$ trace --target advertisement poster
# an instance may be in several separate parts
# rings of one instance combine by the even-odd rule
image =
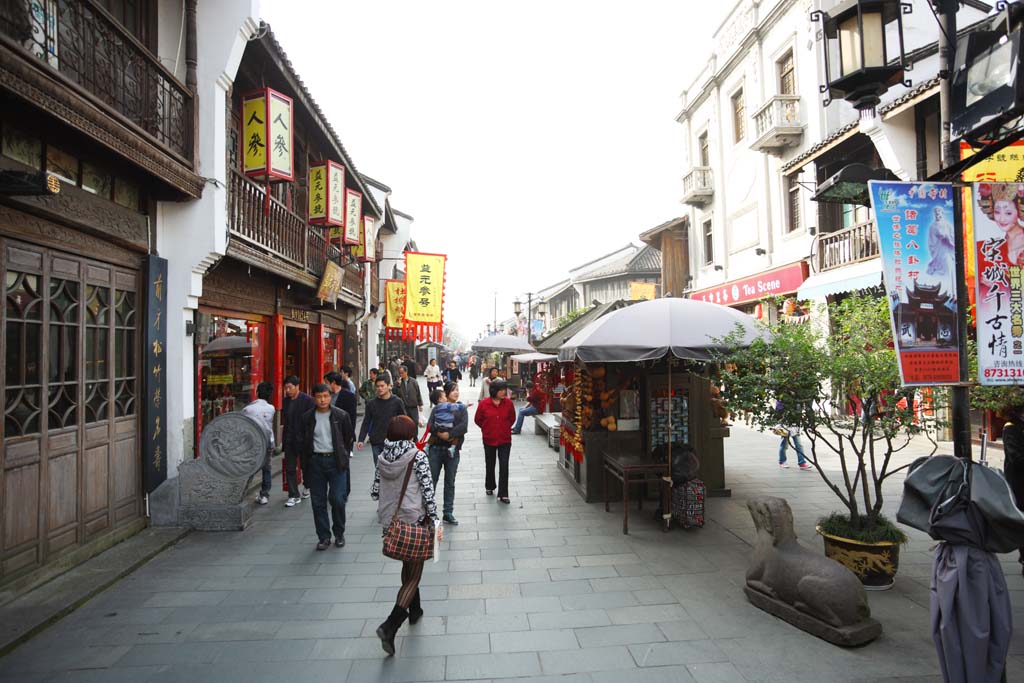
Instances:
[[[974,183],[971,206],[974,227],[977,274],[976,309],[979,382],[984,385],[1010,385],[1024,383],[1024,317],[1022,311],[1024,248],[1024,183]]]
[[[879,245],[898,361],[903,385],[929,385],[955,383],[959,380],[954,234],[953,185],[947,183],[883,182],[870,181],[869,185],[879,238]]]

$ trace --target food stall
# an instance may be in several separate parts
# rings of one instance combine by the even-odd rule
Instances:
[[[741,327],[743,344],[761,333],[751,317],[723,306],[684,299],[668,298],[642,302],[616,311],[591,323],[560,348],[561,378],[566,387],[561,423],[559,465],[588,503],[605,499],[604,475],[607,458],[628,458],[662,467],[661,476],[668,477],[673,450],[693,449],[700,463],[699,478],[703,480],[710,495],[729,495],[724,472],[724,439],[729,435],[714,385],[712,356],[716,339],[723,339]],[[617,500],[621,492],[607,491],[612,500]]]

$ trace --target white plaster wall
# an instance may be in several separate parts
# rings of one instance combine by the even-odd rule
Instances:
[[[191,448],[194,416],[194,395],[193,338],[185,335],[185,322],[193,319],[202,290],[202,274],[225,253],[227,245],[226,194],[226,97],[234,78],[248,38],[254,34],[258,25],[259,0],[220,0],[198,3],[197,27],[198,61],[198,173],[207,179],[202,198],[186,202],[161,202],[157,208],[157,252],[168,261],[168,328],[167,361],[168,423],[174,427],[168,431],[168,477],[175,476],[179,464]]]

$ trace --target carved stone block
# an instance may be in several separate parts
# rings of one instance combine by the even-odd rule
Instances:
[[[243,501],[251,479],[261,468],[269,446],[269,439],[257,424],[240,413],[228,413],[218,417],[204,428],[200,443],[200,458],[180,464],[176,478],[166,482],[156,490],[160,521],[176,518],[178,525],[200,530],[240,530],[246,527],[252,516],[252,504]],[[166,508],[176,503],[176,514],[171,514]]]
[[[837,562],[798,544],[794,529],[792,511],[785,499],[774,497],[759,497],[748,500],[747,506],[752,516],[757,533],[751,566],[747,571],[745,593],[752,604],[818,637],[838,645],[855,646],[866,644],[881,635],[882,625],[871,617],[864,587],[854,573]]]

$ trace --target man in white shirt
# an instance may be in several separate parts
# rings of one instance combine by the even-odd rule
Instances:
[[[273,395],[274,387],[270,382],[263,382],[257,385],[257,399],[243,408],[242,414],[253,420],[263,429],[269,440],[269,444],[262,469],[262,479],[261,488],[257,501],[261,505],[269,504],[269,494],[272,482],[271,471],[271,458],[275,444],[273,423],[276,411],[273,405],[268,402]]]

